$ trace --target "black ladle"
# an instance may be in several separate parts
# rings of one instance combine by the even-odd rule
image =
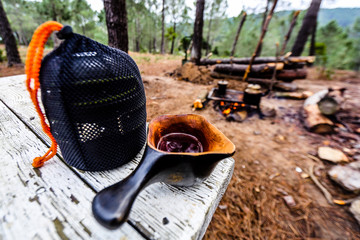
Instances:
[[[110,229],[114,229],[118,227],[127,220],[131,208],[137,196],[143,188],[151,184],[157,182],[164,182],[176,186],[192,186],[199,178],[203,179],[209,176],[218,162],[223,159],[232,156],[235,152],[235,146],[227,137],[200,115],[188,114],[190,115],[164,115],[157,118],[150,122],[147,144],[143,157],[136,169],[127,177],[121,181],[100,191],[95,197],[92,204],[93,213],[98,222]],[[189,134],[196,137],[201,143],[203,148],[203,152],[196,153],[168,152],[160,150],[156,148],[161,137],[171,133],[182,133]]]

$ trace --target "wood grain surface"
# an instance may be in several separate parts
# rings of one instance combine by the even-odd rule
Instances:
[[[126,223],[122,228],[115,231],[108,230],[100,226],[93,217],[91,211],[91,202],[95,192],[90,188],[67,166],[57,157],[45,167],[40,170],[33,168],[31,164],[33,154],[40,151],[45,151],[46,147],[41,140],[34,135],[4,104],[0,102],[0,153],[1,157],[0,178],[0,239],[126,239],[143,239],[139,233]]]

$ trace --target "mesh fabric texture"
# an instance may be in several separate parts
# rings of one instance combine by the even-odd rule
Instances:
[[[134,158],[144,145],[146,140],[146,101],[144,88],[137,65],[129,55],[120,50],[108,47],[81,35],[73,33],[56,49],[43,58],[40,74],[41,95],[46,115],[50,125],[51,131],[59,146],[65,161],[70,165],[81,170],[94,171],[108,170],[121,166]]]

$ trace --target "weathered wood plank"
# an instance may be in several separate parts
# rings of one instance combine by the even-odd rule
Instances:
[[[143,191],[135,202],[129,220],[150,238],[155,239],[201,239],[224,192],[231,178],[234,165],[234,161],[231,157],[218,164],[212,175],[203,182],[188,188],[177,188],[161,183],[155,184],[150,186]],[[39,121],[23,84],[25,77],[24,75],[0,79],[0,98],[28,124],[29,124],[31,129],[49,144],[49,140],[42,132],[40,126]],[[84,172],[76,170],[81,178],[98,191],[124,178],[134,170],[142,155],[140,155],[133,161],[115,170],[100,172]],[[37,151],[38,156],[44,151]],[[41,169],[46,168],[46,165]]]
[[[0,239],[126,239],[143,239],[127,222],[120,230],[112,231],[102,228],[94,219],[91,213],[91,202],[95,194],[75,173],[57,158],[42,169],[32,169],[31,162],[34,152],[45,151],[47,147],[0,101],[0,165]]]

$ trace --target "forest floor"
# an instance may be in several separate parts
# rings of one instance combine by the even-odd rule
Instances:
[[[330,205],[318,189],[309,178],[304,178],[299,169],[306,173],[313,164],[317,177],[336,199],[345,199],[355,196],[332,182],[327,176],[327,172],[333,164],[312,159],[309,155],[316,155],[317,148],[325,145],[341,147],[330,135],[325,136],[309,133],[302,125],[300,114],[303,101],[299,100],[277,99],[264,97],[261,104],[275,108],[277,115],[273,118],[267,118],[260,120],[256,114],[247,118],[243,123],[229,122],[218,112],[214,110],[211,101],[205,109],[194,112],[204,116],[227,136],[237,147],[234,157],[236,162],[233,176],[226,192],[217,209],[205,235],[205,239],[360,239],[360,227],[352,215],[348,210],[350,206],[342,206]],[[202,84],[193,83],[166,76],[181,65],[181,57],[168,55],[163,56],[147,54],[130,53],[137,63],[141,72],[147,97],[147,115],[148,121],[161,114],[179,114],[194,113],[191,107],[194,100],[216,86],[217,79]],[[321,79],[316,68],[310,68],[307,79],[294,81],[301,89],[315,92],[333,86],[346,87],[344,111],[360,116],[360,75],[350,71],[335,71],[332,80]],[[0,68],[0,76],[23,74],[23,68],[16,69],[8,69],[4,63]],[[293,196],[296,206],[288,207],[283,198],[285,195]],[[230,81],[230,88],[242,89],[244,84],[238,81]]]

